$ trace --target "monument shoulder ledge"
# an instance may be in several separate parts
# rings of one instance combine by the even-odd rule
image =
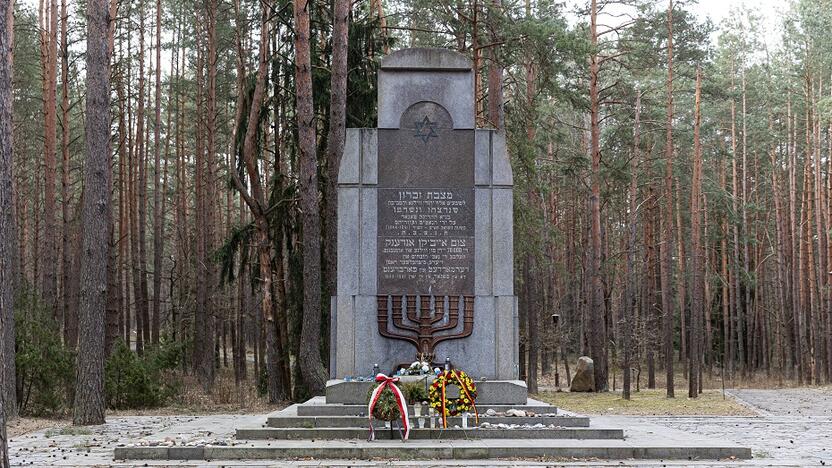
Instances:
[[[382,60],[380,68],[384,70],[415,70],[419,69],[434,70],[463,71],[470,71],[472,68],[472,61],[465,56],[457,52],[446,49],[436,48],[409,48],[396,51],[385,57]]]

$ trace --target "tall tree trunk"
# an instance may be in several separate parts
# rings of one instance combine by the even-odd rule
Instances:
[[[540,314],[538,306],[538,287],[535,262],[532,254],[527,254],[525,262],[526,302],[528,348],[528,370],[526,379],[530,393],[537,393],[538,389],[538,383],[537,379],[540,350],[539,329],[538,319]]]
[[[728,221],[727,216],[723,216],[720,249],[721,258],[722,286],[722,295],[721,299],[722,311],[723,341],[722,371],[723,378],[725,374],[726,366],[729,357],[730,349],[729,345],[730,339],[730,280],[728,271]],[[720,162],[720,190],[726,191],[726,169],[724,164]]]
[[[74,291],[69,287],[72,270],[70,239],[71,222],[70,217],[70,195],[69,191],[70,161],[69,146],[70,142],[69,93],[69,56],[67,38],[67,26],[68,20],[66,0],[61,0],[61,80],[62,87],[61,94],[61,132],[62,136],[61,141],[62,164],[61,181],[62,242],[61,257],[61,272],[62,298],[60,306],[64,323],[72,325],[77,323],[77,310],[69,306],[73,301],[70,296]],[[77,336],[71,336],[67,334],[65,325],[65,343],[70,349],[74,349],[77,343]]]
[[[300,363],[303,379],[312,395],[321,395],[328,377],[321,359],[321,264],[320,247],[321,225],[319,205],[315,118],[314,114],[310,46],[310,4],[302,0],[294,0],[295,48],[295,68],[297,125],[298,129],[300,204],[302,215],[303,243],[303,318],[300,345]]]
[[[87,72],[86,121],[85,129],[87,160],[85,166],[85,189],[83,207],[83,248],[80,274],[81,278],[80,318],[81,322],[73,423],[77,425],[104,424],[104,321],[107,296],[107,265],[109,253],[110,185],[110,51],[108,38],[110,17],[108,0],[89,0],[87,9],[88,29],[86,68]]]
[[[257,73],[254,91],[252,95],[242,150],[242,157],[248,177],[250,191],[245,187],[235,171],[231,171],[232,178],[238,190],[252,213],[255,223],[255,237],[262,297],[257,330],[257,367],[262,363],[263,355],[259,347],[261,334],[265,333],[267,349],[266,358],[267,389],[270,402],[274,403],[288,399],[291,395],[288,377],[288,359],[283,359],[287,351],[286,341],[282,340],[275,320],[273,294],[272,248],[273,240],[270,236],[272,232],[267,215],[267,201],[256,158],[257,135],[262,104],[266,89],[266,78],[268,71],[269,24],[267,20],[267,5],[264,3],[261,21],[260,47]],[[238,53],[238,102],[237,129],[241,129],[243,80],[245,65],[241,34],[237,33],[236,42]],[[239,4],[235,1],[235,11],[239,13]],[[282,304],[277,304],[278,310],[282,312]]]
[[[646,218],[644,226],[645,266],[645,276],[643,305],[646,311],[643,321],[642,333],[645,337],[644,344],[647,369],[647,385],[649,389],[655,389],[655,350],[657,346],[659,327],[656,323],[660,309],[660,274],[656,249],[656,243],[657,205],[656,191],[650,169],[648,164],[646,178],[652,182],[648,184],[646,200],[648,200]],[[640,384],[638,377],[636,383],[638,389]]]
[[[691,190],[691,203],[690,207],[691,225],[691,283],[691,334],[689,360],[689,398],[697,398],[699,393],[699,384],[700,370],[702,358],[703,309],[704,293],[703,250],[701,236],[701,202],[702,168],[700,134],[700,116],[701,72],[697,67],[695,99],[694,136],[694,148]]]
[[[171,147],[174,142],[176,133],[174,132],[173,119],[175,113],[177,117],[177,125],[179,125],[178,96],[174,84],[179,82],[179,50],[181,42],[182,23],[181,15],[177,15],[174,24],[173,38],[169,77],[165,128],[167,137],[165,143],[163,170],[162,193],[159,234],[163,244],[166,237],[166,223],[170,203],[168,198],[169,186],[169,165],[171,154]],[[167,291],[168,303],[167,310],[169,317],[166,331],[174,341],[177,341],[177,312],[175,303],[172,299],[175,286],[173,276],[176,265],[175,252],[175,247],[169,255],[174,256],[170,274],[171,278]],[[161,291],[161,272],[159,286]],[[159,267],[161,271],[161,260]]]
[[[210,276],[208,264],[210,254],[208,233],[205,228],[209,224],[208,217],[210,199],[208,154],[203,137],[207,137],[211,130],[205,128],[209,124],[202,118],[198,126],[196,168],[196,211],[196,264],[197,286],[196,295],[197,307],[194,320],[194,365],[200,383],[205,391],[210,391],[214,378],[214,345],[215,335],[212,323],[210,293]],[[212,5],[206,4],[204,10],[197,10],[197,21],[207,21],[205,30],[198,26],[197,79],[197,106],[202,109],[201,115],[205,116],[210,112],[204,108],[203,100],[206,92],[205,76],[206,68],[210,68],[210,58],[205,57],[211,53],[206,51],[201,42],[203,33],[207,33],[206,41],[210,41],[212,25],[211,14]]]
[[[665,173],[664,202],[660,246],[661,294],[663,325],[663,348],[665,361],[666,379],[666,393],[668,398],[674,398],[673,340],[674,320],[672,264],[673,222],[673,189],[672,185],[673,177],[673,103],[673,1],[669,0],[667,12],[667,36],[668,40],[667,51],[668,62],[666,111]]]
[[[146,201],[145,144],[145,99],[144,46],[145,16],[144,0],[139,0],[139,53],[138,90],[137,104],[134,157],[134,162],[137,173],[134,184],[133,195],[135,207],[135,225],[134,230],[135,242],[134,265],[134,298],[136,305],[137,350],[141,353],[145,344],[149,343],[148,324],[149,319],[147,298],[146,259],[145,224]]]
[[[488,120],[491,126],[498,130],[502,130],[504,126],[503,85],[503,70],[498,53],[499,49],[498,43],[500,39],[497,22],[502,7],[501,0],[491,0],[491,5],[489,9],[487,18],[491,34],[490,38],[492,45],[489,49],[488,88]]]
[[[107,239],[109,243],[109,253],[107,259],[107,287],[105,319],[104,360],[110,355],[114,345],[119,336],[119,301],[117,283],[117,269],[116,265],[118,260],[116,247],[115,232],[115,226],[112,214],[112,209],[111,207],[110,216],[108,220]],[[108,193],[112,194],[112,186],[108,188]],[[112,174],[109,182],[112,185]]]
[[[631,374],[633,333],[635,322],[635,312],[637,297],[636,291],[638,286],[635,269],[635,262],[638,218],[637,213],[638,208],[636,199],[638,192],[638,183],[637,170],[640,158],[640,125],[641,103],[641,90],[636,90],[635,116],[633,136],[633,149],[630,164],[630,179],[628,207],[627,257],[625,265],[625,285],[622,346],[623,351],[622,372],[623,381],[622,398],[629,401],[631,392]]]
[[[131,339],[131,305],[129,289],[129,263],[128,258],[129,230],[128,207],[129,199],[127,174],[128,160],[127,124],[125,120],[125,110],[124,71],[122,47],[123,40],[119,39],[119,45],[118,72],[115,76],[119,111],[118,124],[118,130],[119,140],[118,144],[119,172],[118,180],[119,192],[119,229],[118,233],[119,249],[119,262],[120,288],[122,296],[123,320],[123,339],[127,347],[130,348]]]
[[[596,52],[590,56],[590,117],[591,149],[591,190],[589,202],[590,208],[590,244],[590,300],[591,356],[594,362],[594,374],[597,392],[607,391],[607,344],[601,264],[602,260],[601,224],[600,203],[600,161],[601,157],[600,144],[600,110],[599,87],[599,58]],[[590,38],[593,48],[597,47],[598,40],[597,27],[597,0],[591,0],[591,11]]]
[[[203,223],[205,249],[203,253],[202,266],[206,271],[207,292],[206,305],[206,337],[209,337],[209,345],[205,347],[202,364],[205,368],[208,386],[213,385],[216,354],[216,341],[219,320],[216,293],[218,285],[216,265],[211,258],[215,249],[215,215],[217,211],[218,197],[215,189],[216,159],[217,100],[216,95],[217,67],[217,0],[209,0],[207,4],[206,57],[207,80],[206,113],[206,151],[203,170],[204,197],[203,210],[204,208]],[[211,370],[207,374],[207,368],[210,364]]]
[[[0,0],[0,466],[9,467],[5,426],[5,418],[13,419],[17,416],[17,406],[15,379],[15,326],[13,309],[15,282],[14,253],[16,248],[15,213],[13,190],[13,90],[12,72],[13,46],[13,27],[12,2],[8,0]]]
[[[827,136],[827,153],[829,156],[827,163],[827,171],[826,190],[827,194],[826,213],[826,225],[825,240],[827,249],[825,253],[827,257],[826,263],[828,272],[826,276],[827,293],[826,298],[827,303],[826,310],[825,324],[826,348],[826,378],[827,382],[832,381],[832,285],[832,244],[832,233],[830,233],[829,224],[832,219],[832,119],[830,119]],[[830,98],[832,98],[832,78],[830,81]]]
[[[324,228],[326,268],[326,284],[329,295],[336,295],[337,263],[337,178],[345,140],[347,81],[348,69],[347,65],[348,19],[350,11],[350,0],[335,0],[333,13],[332,52],[330,91],[330,114],[326,154],[327,175],[325,191],[325,207]]]
[[[44,101],[44,242],[42,254],[44,263],[49,268],[43,268],[42,289],[42,294],[47,305],[56,318],[59,310],[57,298],[57,269],[52,266],[58,264],[57,247],[56,196],[55,192],[56,184],[56,147],[57,131],[56,126],[57,114],[57,52],[58,30],[58,9],[56,0],[51,0],[47,13],[48,17],[44,19],[47,58],[44,73],[45,86]]]
[[[814,196],[815,208],[815,221],[817,240],[818,263],[817,288],[818,293],[817,304],[817,318],[815,324],[819,333],[817,333],[818,338],[815,343],[815,384],[821,384],[823,374],[825,374],[825,354],[824,350],[826,339],[823,332],[825,329],[824,324],[826,316],[826,280],[827,275],[826,254],[827,250],[826,241],[827,224],[825,218],[826,203],[825,198],[825,185],[822,174],[823,170],[821,158],[820,119],[815,112],[813,121],[814,131],[813,146],[811,147],[814,158],[815,192]],[[822,81],[818,85],[818,99],[822,93]],[[813,106],[817,106],[817,101],[812,98]]]
[[[676,195],[675,200],[676,214],[676,230],[680,241],[677,243],[678,257],[678,293],[680,336],[679,360],[684,372],[688,370],[685,364],[688,353],[688,332],[687,327],[688,305],[688,292],[685,287],[687,270],[684,237],[684,227],[682,223],[682,213],[680,208],[681,192],[679,191]],[[678,178],[676,182],[677,187],[681,187]]]
[[[752,273],[750,267],[749,239],[750,239],[747,214],[748,194],[747,186],[749,175],[748,171],[747,152],[747,142],[746,83],[744,68],[741,75],[742,85],[742,191],[741,218],[742,223],[741,230],[741,234],[743,249],[743,272],[745,279],[743,286],[744,296],[744,309],[747,314],[751,306],[751,287],[753,280],[749,277]],[[742,370],[744,374],[746,370],[746,361],[741,357]],[[741,340],[745,341],[745,334]],[[744,349],[745,342],[740,349]]]
[[[189,189],[185,172],[186,164],[185,147],[185,93],[181,93],[181,77],[185,74],[187,54],[183,50],[181,54],[176,81],[177,88],[176,103],[177,122],[176,129],[176,193],[175,197],[176,205],[175,211],[176,239],[176,266],[175,271],[179,280],[179,287],[177,293],[178,300],[176,306],[178,313],[175,329],[183,340],[188,336],[186,328],[187,321],[185,316],[187,310],[185,306],[189,294],[191,290],[191,278],[188,258],[192,255],[191,242],[188,233],[188,211],[186,201]],[[183,8],[180,14],[183,18],[187,9]],[[180,33],[185,28],[183,19],[180,28]]]
[[[160,174],[161,157],[160,152],[161,108],[161,29],[162,13],[161,0],[156,0],[156,59],[155,82],[155,115],[154,138],[154,186],[153,209],[153,244],[154,248],[153,261],[153,298],[151,324],[151,341],[154,345],[159,343],[160,327],[160,311],[162,260],[163,247],[161,205]]]

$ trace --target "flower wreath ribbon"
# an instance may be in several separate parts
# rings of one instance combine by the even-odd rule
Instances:
[[[406,399],[400,389],[394,384],[400,380],[398,377],[389,377],[380,373],[375,376],[375,381],[381,383],[372,393],[368,406],[369,426],[370,432],[369,441],[375,440],[375,434],[373,424],[373,412],[376,404],[385,388],[389,386],[395,397],[404,428],[404,433],[403,440],[408,440],[410,429],[410,425]]]
[[[478,413],[475,404],[474,398],[472,398],[461,377],[452,369],[449,373],[449,379],[443,379],[441,389],[442,398],[441,405],[441,413],[443,425],[443,428],[447,428],[446,401],[446,389],[447,381],[451,379],[455,380],[461,392],[464,392],[465,396],[471,401],[471,405],[475,416],[476,424],[479,425]]]

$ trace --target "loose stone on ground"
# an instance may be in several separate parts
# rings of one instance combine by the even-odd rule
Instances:
[[[748,402],[755,401],[769,414],[757,417],[643,417],[613,416],[597,417],[597,423],[606,426],[616,425],[630,430],[659,431],[663,427],[708,437],[726,440],[751,447],[755,458],[747,461],[699,461],[557,460],[557,465],[601,466],[822,466],[821,461],[830,466],[832,455],[828,442],[832,439],[832,419],[822,411],[830,405],[828,390],[806,389],[783,390],[734,390],[730,392]],[[243,425],[256,426],[262,424],[263,414],[250,415],[176,416],[132,416],[111,418],[106,425],[89,427],[84,433],[60,427],[14,436],[9,445],[12,466],[70,466],[113,465],[112,450],[119,444],[136,443],[139,439],[163,441],[168,437],[179,437],[211,443],[227,441],[235,428]],[[547,466],[546,462],[531,460],[513,461],[493,460],[473,463],[468,461],[432,463],[417,462],[419,466]],[[290,463],[297,466],[335,465],[340,466],[413,466],[415,462],[295,460]],[[238,466],[261,466],[275,464],[274,459],[242,462],[147,461],[148,465],[175,466],[213,465]],[[123,465],[142,465],[146,461],[132,461]]]

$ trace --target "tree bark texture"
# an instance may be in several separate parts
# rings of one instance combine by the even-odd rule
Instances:
[[[80,335],[73,422],[75,425],[104,424],[104,322],[107,299],[107,266],[109,253],[110,183],[110,51],[108,39],[110,12],[107,0],[89,0],[87,9],[88,27],[86,66],[87,74],[86,117],[85,130],[86,138],[85,191],[82,216],[84,225],[81,264]]]
[[[13,191],[13,130],[12,33],[13,29],[11,9],[12,5],[11,0],[0,0],[0,407],[0,464],[8,465],[5,425],[5,417],[12,418],[17,416],[17,404],[15,384],[15,327],[13,310],[15,282],[14,252],[17,246],[15,223],[16,219]]]
[[[590,211],[590,263],[589,267],[590,309],[590,355],[594,362],[594,371],[596,391],[607,391],[607,339],[602,274],[602,252],[600,200],[600,172],[601,160],[600,139],[599,58],[594,52],[590,58],[590,124],[591,152],[591,191],[589,199]],[[598,42],[597,23],[597,0],[591,0],[590,38],[594,48]]]
[[[674,320],[672,264],[673,222],[673,138],[672,134],[673,108],[673,31],[672,27],[673,17],[673,1],[669,0],[667,14],[667,23],[668,41],[667,52],[668,64],[667,87],[667,109],[665,155],[665,162],[666,166],[662,224],[662,238],[660,244],[661,295],[663,324],[663,352],[665,360],[666,380],[666,393],[669,398],[674,397],[673,341]]]
[[[346,108],[348,68],[347,58],[348,34],[350,6],[350,0],[335,0],[332,37],[333,49],[332,48],[330,111],[326,156],[327,174],[325,192],[325,207],[324,228],[327,287],[330,296],[334,296],[336,292],[337,266],[337,178],[345,142]]]
[[[690,208],[691,224],[691,306],[691,331],[688,380],[689,384],[688,398],[697,398],[699,394],[699,381],[702,358],[705,277],[703,264],[704,256],[702,245],[701,232],[702,166],[700,136],[700,120],[701,71],[697,68],[696,81],[694,129],[694,146],[693,165],[691,185],[691,204]]]
[[[295,44],[295,67],[297,122],[299,141],[299,168],[300,202],[303,236],[303,315],[300,345],[300,363],[303,379],[312,395],[319,395],[323,392],[327,378],[321,357],[321,259],[320,250],[321,225],[318,196],[318,174],[317,167],[315,118],[313,104],[312,74],[310,48],[310,3],[303,0],[294,0]]]

